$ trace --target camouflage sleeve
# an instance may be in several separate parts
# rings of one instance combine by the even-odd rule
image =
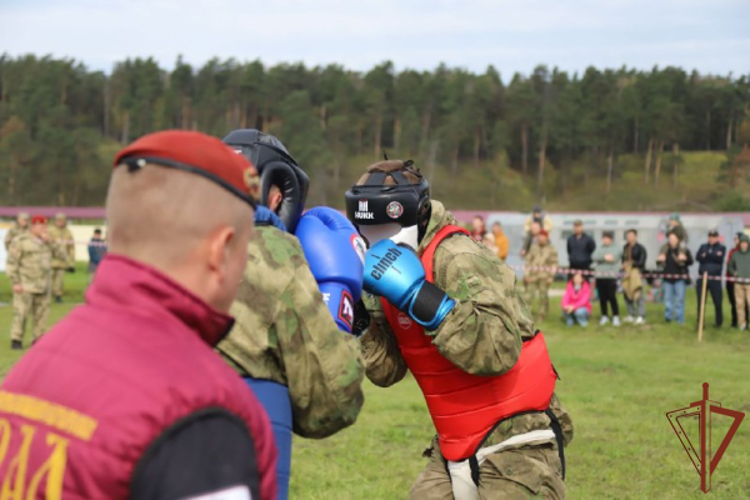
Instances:
[[[20,263],[23,252],[22,241],[16,239],[11,243],[6,263],[6,273],[12,285],[16,285],[21,283],[20,268]]]
[[[549,267],[553,268],[557,268],[559,264],[559,259],[557,251],[555,247],[551,246],[551,243],[550,246],[552,249],[547,263],[545,264]]]
[[[458,303],[435,332],[427,332],[442,355],[464,371],[478,375],[489,375],[502,374],[514,366],[520,354],[522,338],[533,336],[533,323],[516,289],[516,275],[510,268],[468,238],[452,237],[438,247],[435,258],[435,283]]]
[[[13,229],[9,229],[6,234],[4,239],[4,243],[6,251],[10,251],[10,246],[14,237],[14,231]]]
[[[306,264],[297,268],[295,278],[282,296],[277,324],[283,365],[286,371],[294,418],[294,431],[301,436],[312,438],[324,438],[354,423],[364,402],[361,384],[364,374],[364,365],[359,342],[355,337],[339,330],[324,303],[316,282],[309,268]]]
[[[69,253],[67,252],[67,248],[62,246],[61,242],[50,239],[47,243],[52,253],[54,260],[55,258],[65,262],[69,262]]]
[[[379,298],[366,293],[363,299],[371,318],[370,326],[360,338],[365,358],[367,377],[376,385],[384,388],[392,385],[403,379],[407,371],[407,367],[398,347],[394,334],[388,323],[381,306]]]

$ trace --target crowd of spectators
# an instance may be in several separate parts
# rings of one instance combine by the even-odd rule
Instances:
[[[663,302],[663,318],[666,323],[685,324],[686,290],[694,284],[698,303],[697,312],[703,308],[705,317],[711,316],[701,300],[710,296],[713,306],[713,326],[723,326],[723,280],[731,305],[732,327],[746,330],[750,321],[750,254],[747,249],[750,237],[738,232],[729,253],[721,242],[718,231],[712,228],[706,241],[694,256],[688,248],[688,234],[678,213],[670,214],[664,235],[666,239],[654,261],[650,261],[646,247],[638,241],[638,231],[632,228],[625,231],[625,246],[616,245],[614,231],[604,231],[599,242],[586,232],[582,219],[573,222],[573,232],[566,241],[567,265],[560,261],[555,246],[549,241],[554,222],[539,206],[535,206],[525,224],[520,254],[524,259],[524,289],[528,305],[539,321],[549,313],[549,289],[554,277],[562,275],[568,279],[561,304],[564,320],[569,325],[587,326],[592,316],[591,301],[598,299],[600,312],[599,325],[612,325],[618,328],[623,323],[646,324],[646,299]],[[478,216],[472,220],[471,234],[501,259],[507,260],[510,244],[499,221],[492,224],[492,231],[488,233],[484,217]],[[621,319],[618,291],[622,293],[626,315]],[[697,280],[689,272],[694,263],[698,263]]]

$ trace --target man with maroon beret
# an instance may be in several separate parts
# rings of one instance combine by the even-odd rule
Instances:
[[[54,258],[66,258],[65,253],[59,245],[51,240],[47,232],[47,218],[36,214],[31,220],[31,228],[13,238],[10,245],[6,268],[6,273],[12,286],[14,315],[11,327],[11,350],[23,350],[23,339],[26,319],[31,318],[31,328],[34,342],[45,333],[51,300],[52,262]]]
[[[140,499],[219,498],[272,500],[276,497],[275,471],[276,451],[267,417],[247,387],[212,349],[230,329],[234,320],[227,315],[246,265],[246,250],[252,229],[258,174],[249,162],[216,139],[197,132],[165,131],[142,137],[116,155],[107,198],[110,251],[102,261],[83,306],[76,309],[47,334],[16,365],[0,387],[0,491],[16,498],[136,498]]]

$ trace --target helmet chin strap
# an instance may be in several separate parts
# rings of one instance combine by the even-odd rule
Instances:
[[[386,223],[388,224],[366,225],[359,225],[359,233],[366,239],[370,247],[385,239],[391,239],[394,243],[407,245],[411,248],[416,251],[418,247],[418,225],[403,227],[395,223]]]

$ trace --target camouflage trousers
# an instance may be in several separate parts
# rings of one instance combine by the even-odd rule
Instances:
[[[52,271],[52,295],[56,297],[60,297],[63,295],[64,285],[64,276],[67,270],[54,268]]]
[[[529,283],[525,283],[525,299],[530,311],[535,312],[535,302],[539,301],[536,310],[536,317],[543,320],[547,315],[549,311],[549,282],[545,279],[538,279]]]
[[[479,498],[483,500],[506,499],[510,500],[530,498],[561,499],[565,498],[565,484],[562,478],[562,468],[556,445],[552,443],[539,444],[522,446],[514,449],[508,449],[488,455],[479,468],[479,481],[478,490]],[[450,476],[447,470],[447,465],[440,453],[437,438],[434,437],[430,451],[430,462],[410,490],[409,500],[449,500],[454,498]]]
[[[30,317],[31,319],[33,338],[36,339],[43,335],[46,330],[47,319],[50,309],[51,297],[49,293],[40,294],[28,293],[22,293],[18,294],[14,294],[13,301],[14,314],[11,327],[11,339],[14,340],[22,341],[24,334],[26,319]]]

